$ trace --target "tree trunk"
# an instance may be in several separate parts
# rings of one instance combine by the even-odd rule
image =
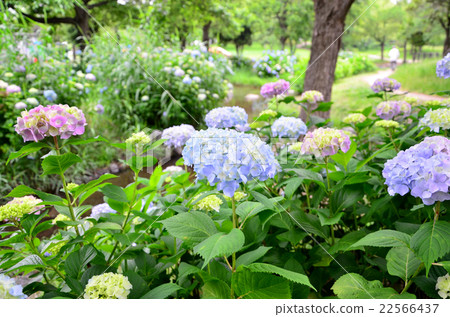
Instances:
[[[380,41],[381,55],[381,61],[384,61],[384,53],[385,43],[383,40],[381,43]]]
[[[450,28],[447,28],[446,31],[446,35],[444,45],[443,53],[443,57],[445,57],[449,52],[450,54]]]
[[[404,55],[403,60],[403,64],[406,64],[407,62],[407,42],[405,39],[403,46]]]
[[[78,35],[76,39],[76,41],[80,46],[82,50],[83,50],[86,45],[86,41],[90,39],[92,33],[89,24],[90,17],[88,13],[81,7],[75,4],[74,8],[75,10],[75,21],[78,31]]]
[[[284,51],[286,42],[287,41],[287,37],[283,36],[280,37],[281,50]]]
[[[303,90],[319,90],[324,96],[325,101],[331,101],[332,86],[334,81],[335,71],[338,55],[341,44],[341,36],[345,27],[345,18],[351,6],[355,0],[314,0],[315,19],[312,40],[312,44],[309,63],[306,73]],[[329,118],[329,111],[327,112],[317,112],[314,114],[324,118]],[[306,115],[303,111],[301,117],[304,119]]]
[[[419,49],[418,55],[418,59],[419,61],[422,57],[423,60],[422,51],[422,46],[420,46]]]
[[[206,47],[209,48],[210,40],[209,36],[209,32],[211,24],[211,21],[210,21],[204,25],[203,27],[203,31],[202,40],[204,44],[205,42]]]

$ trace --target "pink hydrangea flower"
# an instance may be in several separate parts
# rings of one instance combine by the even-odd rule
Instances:
[[[17,123],[15,127],[16,132],[22,136],[25,142],[29,141],[33,141],[37,142],[49,136],[58,136],[62,139],[67,139],[73,135],[79,135],[83,134],[85,130],[86,120],[82,111],[76,107],[71,107],[67,105],[51,105],[45,107],[41,105],[29,111],[24,111],[21,113],[21,117],[17,118]]]
[[[340,148],[343,152],[347,152],[349,150],[351,142],[349,137],[344,131],[336,129],[328,128],[320,128],[311,132],[311,131],[306,134],[303,142],[301,150],[301,154],[312,154],[323,157],[330,156],[336,154]]]

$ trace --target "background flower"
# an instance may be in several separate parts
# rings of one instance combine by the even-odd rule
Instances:
[[[274,121],[271,128],[273,138],[278,136],[280,138],[284,137],[293,138],[297,138],[301,135],[306,134],[307,130],[306,124],[299,118],[289,117],[285,117],[283,116]]]
[[[301,154],[312,154],[324,157],[336,154],[339,150],[339,149],[346,153],[349,150],[351,142],[348,135],[344,131],[336,129],[328,128],[320,128],[313,131],[308,132],[303,140],[303,146],[302,144]]]
[[[205,120],[206,125],[210,128],[230,128],[238,126],[244,126],[247,124],[248,116],[244,109],[240,107],[234,106],[236,107],[222,107],[216,108],[207,113]]]
[[[194,132],[195,130],[193,126],[186,124],[180,124],[182,125],[170,127],[162,131],[161,139],[167,139],[164,143],[166,146],[181,149]]]

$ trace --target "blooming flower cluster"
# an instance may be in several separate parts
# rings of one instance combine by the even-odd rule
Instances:
[[[265,116],[272,117],[276,117],[277,113],[276,111],[269,109],[267,109],[265,110],[261,112],[260,111],[259,117]]]
[[[264,84],[261,88],[260,93],[264,98],[270,99],[279,95],[281,95],[287,92],[290,86],[289,82],[286,81],[282,79],[276,82],[268,83]]]
[[[52,220],[52,224],[55,225],[56,225],[58,221],[71,221],[72,219],[67,216],[63,214],[59,214]]]
[[[301,135],[306,134],[307,130],[306,124],[299,118],[291,117],[286,117],[282,116],[273,122],[271,129],[273,137],[277,137],[281,138],[284,137],[293,138],[297,138]]]
[[[76,107],[70,107],[67,105],[51,105],[49,106],[39,106],[28,111],[23,111],[20,117],[17,118],[17,123],[15,127],[16,132],[22,136],[25,142],[28,141],[33,141],[37,142],[49,136],[58,136],[62,139],[67,139],[73,135],[79,135],[83,134],[85,130],[86,120],[82,111]]]
[[[248,116],[244,109],[240,107],[235,106],[233,107],[222,107],[216,108],[208,112],[205,118],[206,125],[210,128],[223,128],[242,127],[247,124]]]
[[[245,183],[250,180],[255,179],[263,181],[269,178],[273,178],[280,168],[279,164],[276,160],[270,147],[256,136],[239,132],[232,130],[224,130],[211,128],[206,130],[196,131],[188,141],[182,153],[186,165],[192,165],[197,175],[198,179],[207,179],[210,185],[217,184],[218,191],[222,189],[225,195],[232,197],[238,188],[240,183]]]
[[[378,120],[380,121],[376,121],[375,124],[376,127],[391,128],[396,128],[400,126],[401,125],[397,122],[392,120]]]
[[[389,78],[380,78],[382,79],[378,79],[372,84],[371,88],[375,93],[386,92],[392,92],[396,90],[400,89],[401,85],[397,80]]]
[[[85,288],[84,293],[84,299],[126,299],[132,289],[132,285],[129,281],[127,277],[121,274],[113,273],[110,272],[99,275],[93,276],[88,282]]]
[[[138,154],[142,154],[142,152],[144,148],[144,146],[148,145],[151,141],[151,137],[144,132],[142,131],[137,133],[133,133],[132,136],[125,140],[125,142],[127,145],[132,147]]]
[[[396,157],[386,162],[382,173],[390,195],[393,196],[397,193],[403,196],[410,191],[412,196],[421,198],[426,205],[431,205],[438,201],[450,200],[449,188],[450,184],[450,140],[441,136],[426,137],[422,142],[411,147],[405,151],[400,151]]]
[[[15,280],[3,274],[0,274],[0,299],[24,299],[28,297],[23,293],[23,289],[21,285],[16,284]]]
[[[328,128],[320,128],[307,133],[303,141],[303,144],[301,150],[301,154],[312,154],[323,157],[333,155],[337,153],[340,148],[343,152],[347,152],[349,150],[351,142],[349,137],[344,131],[336,129]]]
[[[360,113],[352,113],[354,114],[350,114],[343,119],[343,122],[347,124],[355,124],[364,122],[366,120],[366,116]]]
[[[450,53],[448,53],[443,59],[437,62],[436,67],[436,73],[438,77],[446,79],[450,78]]]
[[[93,218],[98,219],[102,214],[115,213],[117,212],[106,203],[102,203],[102,204],[97,205],[92,208],[91,215],[89,215]]]
[[[234,197],[235,201],[239,201],[246,197],[247,196],[244,192],[238,191],[236,191],[233,196],[233,199]],[[225,198],[227,201],[231,201],[232,200],[231,197],[225,196]]]
[[[296,55],[288,55],[288,53],[284,51],[268,51],[263,53],[264,54],[260,59],[256,60],[253,66],[259,77],[275,77],[279,78],[280,74],[291,72],[293,71],[296,60]]]
[[[293,144],[288,146],[288,152],[293,154],[297,154],[301,152],[301,147],[302,149],[303,142],[297,142]]]
[[[194,127],[190,125],[186,124],[180,124],[182,125],[172,127],[165,129],[162,133],[161,138],[166,140],[164,144],[169,147],[181,149],[187,141],[195,131]]]
[[[32,213],[38,211],[45,206],[37,205],[43,201],[32,196],[23,196],[25,197],[16,198],[4,205],[0,207],[0,221],[7,219],[11,220],[12,219],[18,219],[22,218],[25,214]]]
[[[450,278],[449,274],[444,275],[446,276],[442,276],[437,279],[436,288],[435,288],[438,292],[439,296],[441,296],[441,298],[445,299],[449,297],[450,299]]]
[[[385,102],[382,102],[376,106],[376,114],[382,119],[387,120],[391,120],[395,118],[404,118],[410,115],[411,111],[411,105],[405,101],[389,101]]]
[[[450,129],[450,108],[441,108],[434,110],[430,110],[426,113],[425,113],[424,117],[420,119],[419,125],[422,126],[427,126],[433,131],[437,133],[439,133],[439,132],[441,128],[444,130]]]
[[[214,211],[218,212],[220,208],[220,205],[224,203],[223,202],[220,198],[215,195],[210,195],[206,197],[205,197],[194,204],[194,208],[199,210],[208,211]],[[200,193],[193,198],[193,201],[196,201],[201,195]]]
[[[165,172],[172,173],[183,172],[183,168],[179,166],[171,165],[173,166],[169,166],[167,167],[162,171]]]
[[[415,97],[406,97],[405,96],[404,101],[408,103],[412,106],[417,106],[419,103],[418,99]]]
[[[17,93],[20,93],[21,92],[21,88],[19,86],[15,85],[8,85],[6,88],[6,94],[9,95]]]
[[[306,103],[307,104],[309,109],[312,110],[316,109],[320,103],[324,101],[324,97],[322,93],[318,91],[314,90],[309,90],[311,91],[307,91],[303,92],[300,98],[301,101]]]

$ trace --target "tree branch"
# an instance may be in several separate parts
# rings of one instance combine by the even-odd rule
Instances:
[[[111,2],[112,4],[112,2],[116,2],[116,0],[105,0],[100,2],[94,3],[92,4],[87,6],[88,9],[92,9],[93,8],[102,6],[107,4]]]
[[[70,17],[56,17],[44,18],[36,17],[32,15],[21,12],[20,12],[22,15],[36,22],[42,23],[55,24],[65,23],[66,24],[72,24],[76,25],[76,22],[74,18]]]

